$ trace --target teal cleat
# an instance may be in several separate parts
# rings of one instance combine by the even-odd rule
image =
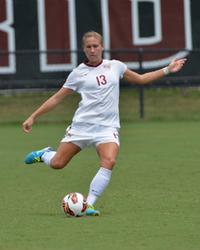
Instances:
[[[95,209],[92,205],[88,205],[88,206],[86,210],[86,215],[89,216],[99,216],[100,215],[100,211],[96,210]]]
[[[42,155],[46,152],[48,152],[54,150],[50,147],[45,147],[47,148],[44,148],[40,150],[31,152],[32,153],[27,154],[24,161],[26,164],[30,164],[39,162],[43,162],[41,158]]]

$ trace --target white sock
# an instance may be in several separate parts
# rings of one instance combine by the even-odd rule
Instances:
[[[108,169],[101,167],[91,182],[89,190],[89,195],[88,193],[87,201],[89,205],[93,205],[96,201],[101,195],[106,188],[109,183],[109,182],[111,178],[112,171]]]
[[[49,166],[51,166],[51,163],[50,165],[51,160],[54,156],[56,153],[56,151],[48,151],[44,153],[41,158],[44,163]]]

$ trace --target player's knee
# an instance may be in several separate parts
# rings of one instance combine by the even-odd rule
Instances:
[[[51,167],[55,169],[60,169],[64,168],[67,164],[67,163],[62,161],[58,159],[52,159],[51,163]]]
[[[116,159],[112,157],[105,157],[107,158],[103,158],[101,161],[101,166],[109,167],[110,168],[114,167],[114,166],[116,163]]]

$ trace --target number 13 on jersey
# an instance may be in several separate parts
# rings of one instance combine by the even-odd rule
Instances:
[[[96,76],[96,78],[98,86],[105,85],[107,83],[106,76],[104,75],[98,75],[100,76]]]

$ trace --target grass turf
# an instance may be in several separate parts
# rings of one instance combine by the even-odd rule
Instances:
[[[159,88],[155,89],[149,88],[144,89],[144,120],[153,121],[171,121],[175,120],[184,121],[188,121],[195,120],[200,121],[199,111],[200,109],[200,93],[199,88]],[[25,119],[42,103],[56,91],[50,92],[42,92],[18,93],[11,95],[0,95],[0,124],[18,123],[23,121]],[[138,89],[132,88],[121,89],[120,94],[120,113],[121,121],[130,122],[140,121],[139,109],[140,109]],[[73,94],[67,98],[52,111],[49,113],[44,115],[40,118],[40,122],[44,122],[48,123],[57,122],[70,121],[77,107],[80,97],[78,94]]]
[[[147,122],[123,123],[121,131],[121,149],[116,167],[114,171],[110,185],[96,205],[102,214],[100,217],[66,218],[60,209],[61,200],[65,194],[71,191],[78,191],[86,194],[91,179],[98,169],[98,159],[94,149],[89,148],[83,151],[73,159],[69,166],[62,170],[58,171],[49,168],[42,164],[38,164],[31,166],[26,166],[23,162],[24,155],[30,151],[48,145],[56,147],[63,134],[65,125],[61,124],[48,125],[40,124],[35,126],[31,134],[25,135],[21,130],[20,126],[12,125],[0,125],[0,154],[1,158],[0,175],[1,200],[0,205],[0,219],[1,223],[0,232],[0,250],[26,250],[63,249],[75,250],[84,249],[155,250],[199,250],[200,242],[200,223],[199,214],[200,210],[199,161],[199,153],[200,143],[199,139],[200,125],[198,121],[174,122]]]

